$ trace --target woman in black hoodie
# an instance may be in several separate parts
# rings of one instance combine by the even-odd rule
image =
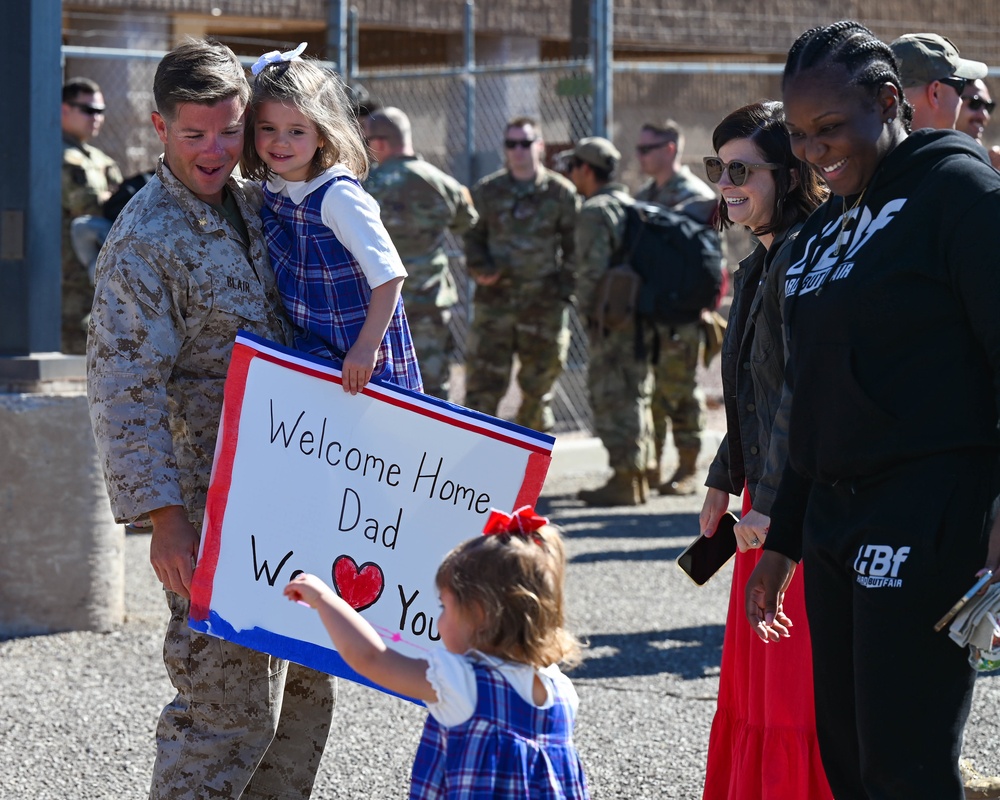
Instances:
[[[705,158],[707,177],[720,188],[720,228],[741,224],[757,237],[757,245],[733,274],[733,297],[721,355],[728,432],[709,469],[706,496],[700,516],[701,531],[707,536],[713,535],[734,494],[743,494],[743,515],[735,530],[740,554],[736,555],[722,658],[718,704],[709,739],[704,800],[783,800],[787,798],[832,799],[824,774],[816,738],[809,631],[801,619],[794,636],[779,647],[766,647],[742,624],[744,587],[760,556],[760,545],[766,541],[770,510],[787,453],[784,430],[772,430],[782,391],[785,363],[782,330],[785,273],[789,265],[794,239],[808,216],[826,197],[816,174],[792,155],[781,102],[747,104],[726,116],[713,131],[712,143],[718,157]],[[805,608],[801,569],[784,596],[784,612],[792,617]]]
[[[833,195],[806,223],[796,241],[785,284],[788,363],[788,460],[774,505],[764,553],[746,588],[747,617],[763,639],[789,632],[780,622],[781,594],[801,557],[809,563],[806,603],[812,637],[818,736],[830,786],[837,798],[963,798],[957,760],[975,676],[964,651],[932,627],[984,568],[1000,569],[1000,528],[991,511],[1000,490],[1000,312],[1000,264],[962,230],[993,229],[1000,220],[1000,177],[971,139],[953,131],[908,132],[910,115],[891,50],[860,23],[846,21],[805,32],[790,49],[783,80],[785,111],[794,152],[826,181]]]

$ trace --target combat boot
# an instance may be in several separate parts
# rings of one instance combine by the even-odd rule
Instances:
[[[699,489],[696,465],[700,447],[695,446],[678,448],[679,464],[673,476],[666,482],[659,486],[659,492],[663,495],[670,495],[685,496],[695,494]]]
[[[649,488],[655,490],[660,484],[662,480],[662,473],[660,465],[648,466],[644,473],[644,476]]]
[[[964,786],[964,795],[967,800],[982,798],[1000,798],[1000,777],[987,777],[980,774],[968,759],[961,758],[959,764]]]
[[[658,442],[655,448],[655,463],[648,465],[645,471],[645,476],[649,489],[656,490],[662,482],[662,460],[663,442]]]
[[[594,490],[583,490],[578,493],[578,498],[589,506],[637,506],[645,503],[648,495],[648,485],[644,471],[634,471],[616,470],[606,484]]]
[[[654,491],[663,480],[663,447],[659,445],[656,449],[656,461],[648,465],[645,473],[647,486]]]

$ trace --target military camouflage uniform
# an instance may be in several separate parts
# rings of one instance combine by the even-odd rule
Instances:
[[[90,311],[94,295],[86,265],[81,264],[74,253],[70,232],[72,219],[87,215],[102,216],[102,204],[122,183],[122,175],[116,162],[96,147],[82,142],[64,133],[63,142],[61,209],[62,294],[61,349],[63,353],[82,355],[86,349],[86,318]]]
[[[705,422],[705,396],[696,383],[696,371],[704,344],[700,322],[672,326],[659,326],[660,341],[658,362],[653,365],[655,381],[652,404],[654,435],[658,453],[662,451],[667,431],[667,419],[670,419],[675,444],[678,449],[700,449]],[[717,212],[718,198],[710,187],[693,174],[689,168],[683,166],[659,189],[652,180],[635,195],[637,200],[654,203],[685,214],[704,224],[710,224]]]
[[[613,332],[598,330],[591,313],[595,305],[595,287],[602,274],[611,266],[614,254],[620,247],[625,227],[624,205],[631,202],[627,188],[620,184],[607,184],[584,202],[578,216],[575,237],[578,266],[577,273],[577,293],[581,311],[588,315],[589,353],[588,383],[596,431],[608,452],[610,466],[617,472],[643,472],[653,452],[652,423],[650,405],[653,387],[652,372],[647,358],[636,356],[635,327]]]
[[[507,388],[513,356],[517,353],[520,363],[519,381],[524,397],[515,421],[536,430],[550,430],[554,421],[550,405],[552,388],[563,367],[568,347],[567,309],[574,287],[574,228],[579,199],[571,182],[542,166],[533,181],[516,181],[506,169],[485,177],[473,188],[473,200],[481,219],[465,236],[467,266],[471,275],[500,275],[496,284],[476,287],[473,319],[467,352],[466,406],[494,415]]]
[[[98,260],[96,297],[90,322],[88,354],[88,393],[93,427],[116,520],[125,523],[163,506],[182,505],[197,530],[202,522],[219,423],[226,373],[237,328],[286,344],[291,338],[261,235],[259,188],[232,178],[227,186],[245,222],[250,242],[215,210],[199,200],[160,162],[155,177],[134,197],[114,225]],[[189,629],[187,600],[169,591],[165,594],[171,613],[164,644],[164,661],[177,695],[162,711],[157,730],[157,754],[150,798],[257,797],[308,797],[328,733],[337,688],[331,677]]]
[[[450,230],[457,235],[463,235],[478,219],[467,189],[454,179],[417,156],[398,156],[388,160],[372,172],[364,186],[380,204],[382,220],[409,274],[403,284],[402,294],[411,336],[420,364],[425,393],[448,400],[449,356],[452,345],[448,324],[451,316],[450,308],[458,302],[459,296],[444,247],[445,231]]]

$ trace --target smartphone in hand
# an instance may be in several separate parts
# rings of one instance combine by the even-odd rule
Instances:
[[[971,588],[966,592],[934,626],[934,631],[939,632],[955,618],[955,617],[974,596],[989,583],[993,576],[992,572],[987,570],[984,575],[978,578]]]
[[[713,536],[709,537],[701,535],[690,544],[677,558],[677,564],[697,585],[704,585],[736,552],[737,546],[734,528],[738,518],[731,512],[727,512],[722,517]]]

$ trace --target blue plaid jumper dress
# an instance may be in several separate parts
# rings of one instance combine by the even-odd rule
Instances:
[[[411,773],[410,800],[495,800],[585,800],[589,794],[581,762],[572,740],[574,717],[569,701],[557,692],[552,708],[540,709],[522,699],[499,672],[481,664],[474,664],[478,702],[471,719],[457,726],[444,727],[429,714]]]
[[[294,328],[296,349],[340,363],[357,338],[366,318],[371,296],[371,289],[356,259],[322,221],[321,208],[325,192],[339,180],[355,181],[344,176],[338,176],[314,190],[298,207],[290,198],[270,191],[264,183],[265,203],[261,212],[266,241],[281,297]],[[373,376],[416,391],[422,391],[422,381],[403,306],[400,298],[378,353]]]

